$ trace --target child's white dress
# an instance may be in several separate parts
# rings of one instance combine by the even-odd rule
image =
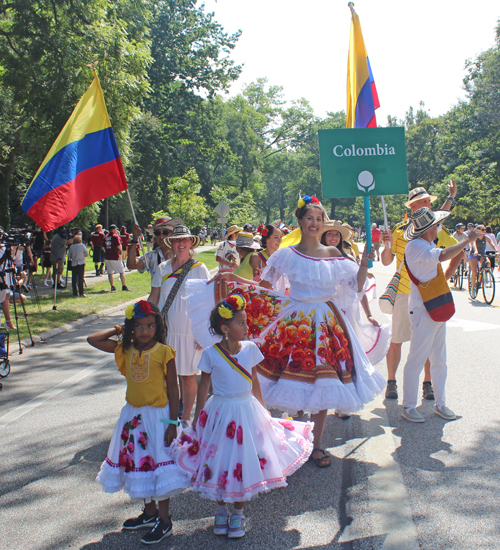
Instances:
[[[192,488],[206,498],[231,502],[249,500],[261,492],[266,492],[276,487],[287,486],[286,478],[307,461],[313,449],[313,423],[272,418],[268,412],[251,393],[252,384],[232,367],[213,346],[204,350],[198,369],[211,374],[214,393],[200,413],[195,432],[192,428],[185,430],[172,446],[178,467],[191,475]],[[244,341],[239,353],[233,358],[250,373],[263,357],[257,346],[253,342]]]

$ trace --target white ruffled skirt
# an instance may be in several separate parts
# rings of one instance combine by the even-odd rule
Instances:
[[[107,457],[102,464],[96,480],[102,485],[105,492],[112,493],[123,490],[129,494],[132,499],[145,499],[146,502],[163,500],[181,492],[190,487],[189,477],[178,468],[171,454],[170,447],[165,447],[164,434],[169,425],[160,421],[170,418],[168,405],[163,408],[146,406],[141,408],[136,408],[127,403],[122,410],[109,445]]]
[[[286,477],[292,474],[307,461],[313,449],[313,423],[272,418],[253,395],[249,394],[239,397],[225,397],[214,395],[209,399],[200,414],[195,431],[189,427],[176,441],[172,451],[180,468],[190,476],[193,489],[208,499],[229,502],[248,501],[262,492],[267,492],[274,488],[287,486]]]
[[[353,328],[341,310],[332,302],[298,301],[274,291],[259,287],[230,283],[224,290],[200,280],[189,280],[187,286],[188,314],[196,340],[205,348],[218,341],[208,332],[208,320],[215,303],[215,293],[222,298],[229,294],[238,293],[243,295],[247,302],[246,312],[250,338],[258,345],[265,358],[257,368],[263,396],[267,407],[285,411],[292,415],[301,410],[314,413],[327,409],[334,409],[349,414],[360,410],[385,388],[385,380],[372,366]]]

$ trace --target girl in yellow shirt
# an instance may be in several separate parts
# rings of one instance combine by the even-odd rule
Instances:
[[[133,499],[144,498],[145,506],[142,515],[124,521],[123,528],[131,530],[150,527],[151,531],[143,537],[142,542],[152,544],[160,541],[172,534],[172,524],[169,512],[169,497],[181,492],[190,486],[188,478],[176,465],[168,448],[177,435],[179,398],[175,360],[175,351],[165,343],[165,330],[160,311],[156,306],[145,301],[140,301],[126,308],[126,319],[123,327],[118,326],[99,331],[88,337],[89,344],[103,351],[114,354],[119,371],[127,380],[126,404],[122,410],[110,442],[107,457],[101,466],[97,479],[106,492],[112,493],[124,489]],[[117,341],[114,337],[121,335],[122,339]]]

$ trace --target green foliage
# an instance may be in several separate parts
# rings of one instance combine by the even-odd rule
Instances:
[[[205,199],[199,195],[201,187],[199,183],[199,179],[196,170],[192,169],[181,177],[173,178],[168,188],[169,190],[167,200],[169,217],[178,217],[182,219],[185,225],[192,228],[202,224],[207,216],[207,210],[205,204]]]

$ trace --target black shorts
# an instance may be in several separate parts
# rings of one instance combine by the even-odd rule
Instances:
[[[93,263],[96,264],[103,263],[104,261],[104,256],[102,252],[102,247],[98,246],[94,246],[93,255]]]

